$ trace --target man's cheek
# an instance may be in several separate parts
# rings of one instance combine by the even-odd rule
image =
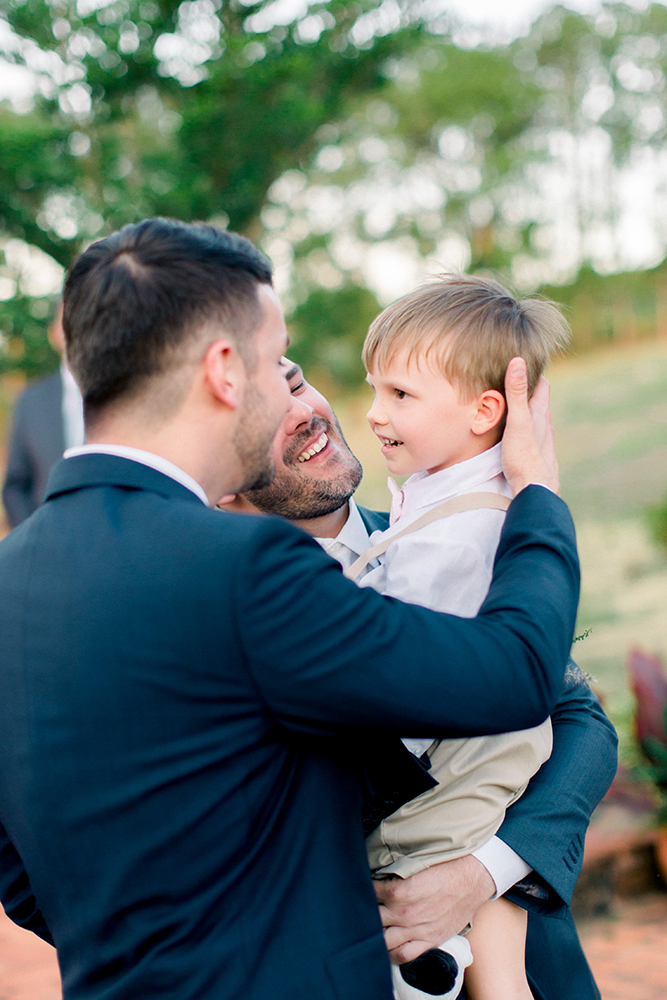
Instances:
[[[279,428],[274,439],[272,454],[273,462],[278,470],[284,463],[284,451],[285,441],[284,437],[281,433]]]

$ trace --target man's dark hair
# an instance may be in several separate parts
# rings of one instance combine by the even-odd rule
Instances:
[[[162,217],[131,224],[88,247],[74,262],[64,285],[64,324],[68,362],[82,390],[87,420],[93,419],[111,403],[134,392],[148,378],[166,371],[179,348],[208,320],[220,324],[236,344],[247,368],[254,362],[253,333],[261,323],[261,308],[257,293],[257,282],[271,284],[273,270],[267,258],[247,239],[205,223],[188,224]]]

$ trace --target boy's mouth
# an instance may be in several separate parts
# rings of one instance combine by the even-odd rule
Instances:
[[[403,442],[378,435],[382,445],[382,449],[392,449],[400,446]]]

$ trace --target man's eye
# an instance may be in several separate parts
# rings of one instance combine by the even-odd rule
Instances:
[[[305,387],[305,380],[302,380],[293,386],[290,386],[290,390],[291,394],[294,394],[301,390]]]

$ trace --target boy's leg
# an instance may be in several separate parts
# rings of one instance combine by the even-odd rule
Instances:
[[[473,953],[473,962],[466,972],[465,979],[466,992],[470,1000],[533,1000],[525,970],[525,951],[527,912],[502,897],[482,905],[476,913],[473,926],[468,936]]]
[[[530,778],[548,757],[551,749],[551,727],[549,721],[534,729],[497,735],[439,741],[429,752],[431,764],[430,774],[438,781],[438,785],[422,793],[382,820],[365,840],[371,869],[385,875],[396,874],[404,878],[438,863],[466,855],[489,840],[498,830],[507,808],[521,792]]]
[[[375,878],[395,875],[405,878],[440,862],[464,856],[489,839],[498,829],[506,808],[520,793],[528,779],[548,757],[551,747],[551,728],[549,721],[533,730],[475,738],[441,741],[429,751],[432,774],[439,784],[406,803],[382,822],[366,839],[369,861]],[[426,953],[423,958],[394,970],[394,992],[398,1000],[418,1000],[427,995],[453,998],[458,996],[463,969],[470,963],[469,948],[465,939],[459,938],[464,952],[454,956],[451,970],[446,967],[448,943]],[[524,1000],[522,994],[511,1000]]]

